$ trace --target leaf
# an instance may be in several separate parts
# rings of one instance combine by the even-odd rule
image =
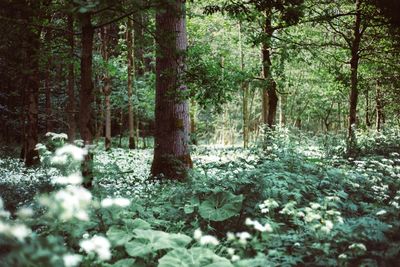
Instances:
[[[129,255],[133,257],[143,257],[152,252],[152,247],[141,242],[136,241],[132,241],[125,244],[125,249],[128,254]]]
[[[194,248],[190,249],[180,248],[169,252],[160,259],[158,267],[173,267],[177,266],[186,267],[198,266],[217,267],[233,267],[233,266],[228,259],[221,257],[217,255],[212,251],[208,249],[204,248]]]
[[[109,264],[108,266],[113,267],[124,267],[133,266],[134,262],[135,264],[135,259],[127,258],[129,259],[123,259],[118,261],[113,264]]]
[[[116,226],[112,226],[107,232],[106,234],[107,236],[114,246],[121,246],[128,242],[133,238],[133,234],[127,232],[127,231]]]
[[[214,221],[223,221],[236,215],[240,212],[242,206],[243,198],[242,194],[238,196],[228,192],[217,192],[212,195],[206,200],[202,202],[199,208],[199,212],[202,218]]]

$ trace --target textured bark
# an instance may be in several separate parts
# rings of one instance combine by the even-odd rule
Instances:
[[[266,12],[265,23],[264,28],[264,32],[266,39],[262,45],[262,56],[263,76],[266,80],[266,87],[263,93],[263,121],[270,130],[273,130],[275,127],[275,121],[277,109],[278,99],[276,88],[276,83],[272,75],[271,60],[271,47],[270,45],[273,34],[272,24],[271,19],[271,12]]]
[[[52,104],[51,97],[51,81],[50,83],[51,77],[51,71],[47,69],[44,83],[45,91],[45,104],[46,124],[46,133],[49,132],[53,132]],[[50,70],[51,68],[51,59],[49,59],[47,64],[49,68]]]
[[[356,126],[357,118],[358,87],[358,75],[359,55],[359,51],[361,39],[361,30],[360,32],[361,24],[361,12],[360,8],[361,4],[361,0],[356,0],[355,6],[356,10],[355,21],[353,31],[353,37],[351,49],[351,58],[350,62],[351,72],[351,85],[349,97],[349,107],[348,130],[348,151],[350,154],[353,153],[356,148],[356,140],[354,130]]]
[[[155,120],[155,138],[154,157],[151,172],[155,176],[162,174],[167,178],[174,179],[184,179],[187,175],[188,169],[192,167],[192,163],[188,147],[189,137],[189,108],[188,101],[184,100],[179,97],[179,92],[184,92],[188,88],[182,83],[181,76],[185,68],[184,55],[187,48],[187,43],[185,13],[185,2],[182,0],[174,0],[172,1],[163,2],[162,7],[157,10],[156,21],[156,34],[158,43],[156,65],[156,97]]]
[[[39,76],[39,63],[40,41],[40,33],[37,29],[29,28],[26,33],[26,49],[25,53],[26,57],[26,64],[28,72],[25,75],[25,92],[27,95],[27,102],[26,117],[27,121],[25,131],[24,146],[22,150],[23,158],[27,167],[32,166],[39,163],[39,155],[35,147],[38,142],[38,107],[40,83]],[[29,21],[33,18],[31,14],[27,16]]]
[[[80,96],[79,119],[80,134],[86,146],[92,144],[94,132],[92,108],[93,98],[92,64],[94,30],[91,21],[91,13],[85,13],[80,15],[81,21],[81,28],[82,32],[81,39],[82,44],[81,63],[81,81]],[[89,152],[82,166],[82,172],[85,178],[84,186],[91,187],[93,178],[92,175],[92,156]]]
[[[104,94],[105,104],[105,150],[107,151],[111,149],[111,101],[110,97],[111,93],[111,83],[110,76],[106,68],[103,78],[103,84],[102,93]],[[109,25],[102,27],[101,34],[102,43],[101,46],[101,52],[104,62],[108,65],[109,57]]]
[[[134,40],[133,27],[132,22],[130,18],[128,18],[127,27],[126,37],[127,45],[128,67],[127,69],[128,73],[128,80],[127,84],[128,88],[128,114],[129,136],[129,149],[136,149],[135,139],[134,124],[134,116],[132,104],[132,85],[134,78],[134,51],[133,46]]]
[[[72,15],[68,15],[67,22],[67,28],[69,32],[67,35],[67,41],[69,45],[69,56],[71,61],[68,64],[68,69],[67,92],[67,100],[66,111],[67,115],[68,133],[68,138],[70,142],[74,141],[76,137],[76,126],[75,107],[76,109],[74,85],[75,81],[74,64],[73,60],[74,56],[74,49],[75,47],[73,30],[74,32],[74,20]]]

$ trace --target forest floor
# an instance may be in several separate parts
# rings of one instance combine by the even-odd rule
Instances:
[[[196,227],[203,226],[200,202],[219,192],[230,192],[244,196],[243,207],[239,217],[240,224],[229,219],[222,225],[217,222],[208,224],[209,230],[220,239],[228,231],[243,230],[243,220],[247,217],[256,218],[265,223],[269,223],[274,230],[269,243],[263,245],[280,253],[268,256],[272,264],[295,265],[299,262],[323,263],[328,260],[336,261],[341,254],[360,263],[360,258],[375,261],[378,265],[383,262],[399,263],[394,260],[400,252],[399,220],[400,200],[400,153],[391,151],[383,154],[366,154],[355,159],[332,154],[339,146],[328,149],[313,139],[303,140],[299,137],[296,141],[288,140],[273,145],[267,150],[256,147],[245,149],[238,147],[198,146],[192,148],[192,158],[195,166],[187,183],[148,181],[152,159],[152,149],[129,150],[124,148],[114,148],[106,153],[101,146],[94,150],[94,169],[95,183],[92,193],[100,198],[107,196],[128,198],[140,208],[141,219],[148,221],[157,229],[179,232],[192,233]],[[29,205],[37,192],[48,192],[53,189],[52,178],[59,174],[55,168],[42,167],[27,170],[19,160],[11,157],[1,157],[0,162],[0,191],[7,210],[14,211],[20,206]],[[305,248],[298,248],[296,254],[286,250],[294,244],[304,244]],[[258,209],[259,204],[269,206],[265,212]],[[227,213],[219,213],[214,216],[222,216]],[[304,215],[304,222],[298,219]],[[321,231],[327,236],[322,238]],[[312,245],[309,251],[304,249]],[[369,252],[364,251],[364,245]]]

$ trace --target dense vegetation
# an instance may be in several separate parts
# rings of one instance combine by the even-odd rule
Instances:
[[[0,0],[0,165],[0,266],[158,266],[162,267],[183,266],[400,266],[400,69],[399,65],[400,37],[399,2],[392,0],[357,0],[335,1],[293,0],[220,0],[216,1],[152,0],[108,1]]]

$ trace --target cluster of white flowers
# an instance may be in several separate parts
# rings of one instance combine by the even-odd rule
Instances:
[[[83,161],[88,152],[87,149],[81,148],[77,146],[69,144],[67,144],[56,150],[54,155],[51,160],[51,163],[57,165],[62,165],[67,163],[69,157],[78,162],[79,162]]]
[[[65,267],[74,267],[79,265],[79,264],[82,260],[82,255],[76,254],[67,254],[63,256],[63,260]]]
[[[272,232],[273,230],[270,224],[268,223],[266,223],[263,225],[256,220],[253,220],[249,218],[247,218],[245,222],[245,224],[249,226],[253,226],[255,230],[262,232]]]
[[[204,246],[209,245],[213,246],[217,246],[219,243],[218,239],[213,236],[209,235],[203,235],[202,231],[200,229],[196,229],[193,235],[194,239],[197,240],[200,244],[200,245]]]
[[[277,203],[276,201],[272,199],[268,199],[263,202],[263,203],[259,205],[259,209],[260,208],[262,213],[267,213],[271,210],[269,209],[274,209],[278,207],[279,207],[278,201]]]
[[[235,254],[235,249],[231,248],[228,248],[227,251],[228,253],[231,257],[231,261],[234,262],[240,260],[240,256],[236,255]]]
[[[363,251],[367,251],[367,249],[365,245],[361,243],[355,243],[351,245],[347,248],[351,249],[355,249],[355,250],[357,249]]]
[[[101,205],[103,208],[107,208],[113,206],[125,207],[129,206],[131,202],[129,199],[120,197],[114,198],[108,198],[110,197],[106,198],[101,201]]]
[[[68,138],[67,134],[63,133],[56,133],[52,132],[48,132],[44,135],[47,137],[50,137],[52,141],[57,140],[67,140]]]
[[[74,185],[78,185],[82,183],[83,179],[81,173],[77,172],[75,173],[73,173],[67,176],[57,176],[53,178],[52,182],[56,184],[65,185],[69,185],[67,184]]]
[[[111,259],[111,250],[110,252],[111,245],[108,239],[102,236],[95,235],[90,239],[82,240],[80,243],[80,247],[87,253],[93,253],[97,254],[98,258],[101,260],[107,260]]]
[[[384,215],[388,212],[385,210],[381,210],[377,212],[376,215],[379,216]]]
[[[243,244],[244,245],[248,244],[247,243],[247,240],[251,238],[251,235],[247,232],[238,232],[240,233],[236,233],[236,237],[240,238],[239,239],[239,243]]]
[[[67,185],[66,188],[59,191],[55,193],[54,198],[43,197],[41,200],[41,203],[49,208],[49,212],[59,217],[60,220],[66,221],[75,218],[79,220],[86,221],[90,220],[87,211],[88,208],[91,203],[92,197],[91,193],[86,189],[80,186]]]
[[[23,242],[27,236],[28,237],[31,233],[32,231],[26,225],[22,224],[16,224],[12,225],[7,223],[0,220],[0,234],[2,234],[6,236],[12,237],[16,239],[21,242]]]

